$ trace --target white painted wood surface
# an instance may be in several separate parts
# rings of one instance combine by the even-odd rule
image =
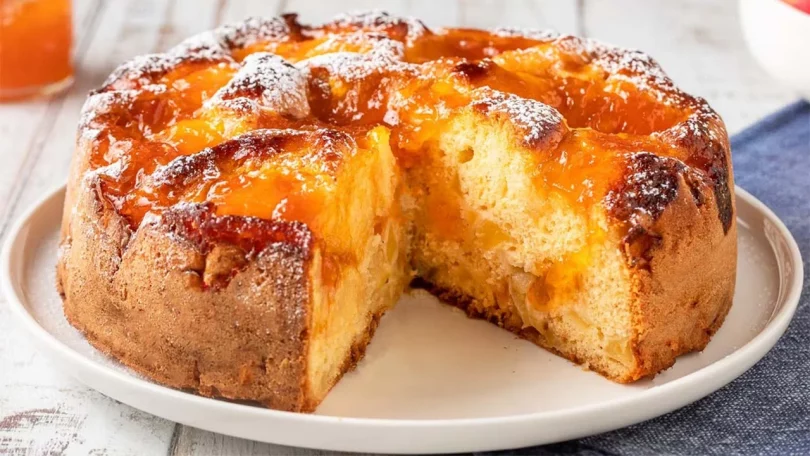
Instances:
[[[163,50],[187,35],[251,15],[272,15],[282,12],[300,12],[304,21],[322,21],[341,11],[375,7],[422,18],[429,26],[452,25],[479,27],[508,26],[545,27],[594,37],[623,46],[639,48],[653,54],[681,87],[705,98],[722,114],[732,134],[797,97],[773,82],[754,63],[745,48],[738,26],[736,2],[728,0],[455,0],[352,0],[334,1],[306,0],[75,0],[77,84],[64,96],[48,100],[0,105],[0,241],[6,236],[10,223],[42,194],[65,180],[79,111],[87,91],[98,85],[116,64],[137,54]],[[23,333],[11,324],[5,304],[0,297],[0,454],[223,455],[313,455],[326,453],[261,444],[202,431],[153,417],[100,395],[54,370],[26,342]]]

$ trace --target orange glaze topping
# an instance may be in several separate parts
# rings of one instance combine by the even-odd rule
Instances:
[[[637,136],[624,134],[610,135],[591,129],[578,129],[570,132],[557,147],[542,157],[535,178],[548,189],[552,189],[572,202],[589,203],[606,194],[610,186],[624,169],[624,158],[626,154],[641,151],[653,152],[658,155],[672,155],[677,152],[658,141],[645,136]]]
[[[317,163],[330,154],[318,150],[320,135],[306,133],[324,128],[343,132],[362,143],[368,130],[381,123],[392,129],[392,148],[405,168],[419,161],[420,150],[452,112],[477,102],[475,89],[487,88],[541,102],[561,113],[565,131],[560,140],[537,149],[537,185],[579,202],[591,203],[602,198],[621,172],[626,155],[643,151],[689,160],[688,154],[663,142],[656,134],[681,124],[699,108],[696,100],[678,92],[650,59],[631,51],[619,51],[576,38],[508,31],[492,32],[464,29],[428,30],[419,22],[372,15],[342,18],[318,28],[303,26],[292,15],[223,29],[161,55],[151,56],[121,67],[87,105],[83,125],[84,137],[93,141],[90,162],[94,168],[104,168],[101,173],[107,195],[136,226],[148,211],[159,212],[179,202],[213,202],[218,214],[307,221],[323,202],[323,196],[311,183],[329,177],[329,166]],[[261,131],[297,128],[304,133],[277,134]]]

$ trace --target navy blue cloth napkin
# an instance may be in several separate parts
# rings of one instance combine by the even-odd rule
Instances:
[[[784,221],[798,243],[805,263],[804,289],[797,312],[785,335],[765,358],[735,381],[713,394],[689,406],[653,420],[613,432],[564,443],[504,452],[485,453],[498,456],[529,455],[634,455],[640,454],[709,455],[751,454],[778,455],[787,454],[810,455],[810,264],[810,117],[810,103],[799,101],[768,117],[732,138],[733,163],[736,182],[766,204]]]

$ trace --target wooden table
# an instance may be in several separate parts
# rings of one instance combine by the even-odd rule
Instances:
[[[737,2],[728,0],[537,0],[533,1],[439,0],[354,0],[332,1],[304,0],[275,1],[255,0],[75,0],[77,83],[67,95],[49,100],[0,105],[0,136],[2,140],[0,172],[0,241],[6,236],[10,224],[43,193],[65,181],[80,109],[87,91],[97,86],[116,65],[134,55],[164,50],[187,36],[250,15],[273,15],[287,11],[300,12],[305,22],[322,21],[341,11],[374,8],[420,17],[430,26],[453,25],[477,27],[512,26],[553,28],[563,32],[595,37],[615,44],[642,49],[655,57],[684,90],[705,97],[723,116],[732,134],[796,97],[790,91],[772,82],[755,64],[747,52],[738,27]],[[262,444],[207,432],[157,418],[110,399],[82,385],[52,368],[27,342],[21,330],[14,327],[0,297],[0,454],[49,454],[64,455],[105,454],[182,455],[249,454],[324,454],[320,452]]]

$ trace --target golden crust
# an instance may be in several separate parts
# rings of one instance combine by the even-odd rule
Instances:
[[[638,360],[636,371],[619,381],[630,381],[654,374],[671,366],[681,354],[702,350],[723,322],[731,306],[735,287],[737,255],[736,220],[732,219],[727,231],[717,220],[721,218],[717,204],[698,204],[686,180],[680,175],[678,196],[667,207],[652,226],[650,232],[656,233],[656,243],[644,255],[652,259],[647,263],[637,262],[633,270],[636,291],[633,351]],[[628,245],[625,252],[632,251]]]
[[[57,274],[68,320],[96,347],[157,382],[211,396],[248,401],[283,410],[312,411],[323,397],[323,385],[311,385],[309,351],[322,272],[313,259],[334,246],[310,219],[277,217],[277,211],[251,208],[237,210],[210,202],[210,188],[270,167],[288,166],[285,177],[310,166],[302,186],[333,186],[349,158],[377,123],[391,128],[399,166],[408,170],[435,138],[421,135],[453,116],[468,113],[509,130],[510,150],[527,156],[527,172],[547,179],[542,189],[570,187],[573,203],[600,207],[609,220],[607,230],[623,252],[630,293],[632,366],[620,372],[585,353],[561,349],[521,320],[518,308],[483,307],[462,290],[421,282],[443,299],[620,382],[630,382],[670,367],[679,355],[704,348],[732,305],[736,265],[736,232],[730,152],[723,123],[704,101],[680,92],[648,56],[581,39],[529,32],[450,29],[431,31],[419,22],[377,14],[340,17],[321,27],[302,26],[293,15],[270,19],[253,19],[196,37],[163,54],[140,57],[118,68],[86,103],[68,185]],[[364,330],[352,341],[328,387],[359,361],[383,312],[385,305],[368,315]],[[208,94],[171,98],[160,85],[214,68]],[[592,162],[577,173],[566,162],[566,146],[592,152]],[[332,210],[325,201],[308,197],[298,205],[311,213]],[[204,130],[216,139],[197,144],[197,133],[184,136],[179,126]],[[350,258],[352,252],[329,252],[335,258]],[[130,148],[115,149],[115,141],[128,142]],[[185,105],[194,96],[202,97],[198,104]],[[287,191],[291,181],[278,184]]]
[[[57,287],[63,299],[66,318],[96,348],[158,383],[212,397],[254,403],[280,410],[312,412],[323,396],[310,382],[308,351],[313,325],[313,261],[318,245],[304,224],[255,220],[256,226],[245,225],[242,217],[213,217],[204,206],[190,205],[166,212],[160,217],[147,217],[135,231],[103,196],[97,174],[74,174],[68,186],[72,191],[65,207],[71,216],[65,217],[57,269]],[[364,332],[352,342],[333,381],[355,367],[362,358],[385,309],[369,315]],[[231,238],[234,232],[244,233],[255,230],[257,238]]]
[[[93,345],[150,378],[173,387],[194,390],[203,395],[258,402],[268,407],[289,410],[313,410],[316,401],[307,396],[305,355],[309,328],[309,284],[307,274],[311,256],[299,246],[282,242],[270,245],[221,290],[211,291],[203,287],[202,277],[208,269],[218,267],[197,246],[167,231],[166,227],[146,222],[133,234],[126,222],[99,198],[92,179],[86,179],[80,188],[79,196],[61,252],[57,277],[65,298],[65,313],[71,323],[83,332]]]

